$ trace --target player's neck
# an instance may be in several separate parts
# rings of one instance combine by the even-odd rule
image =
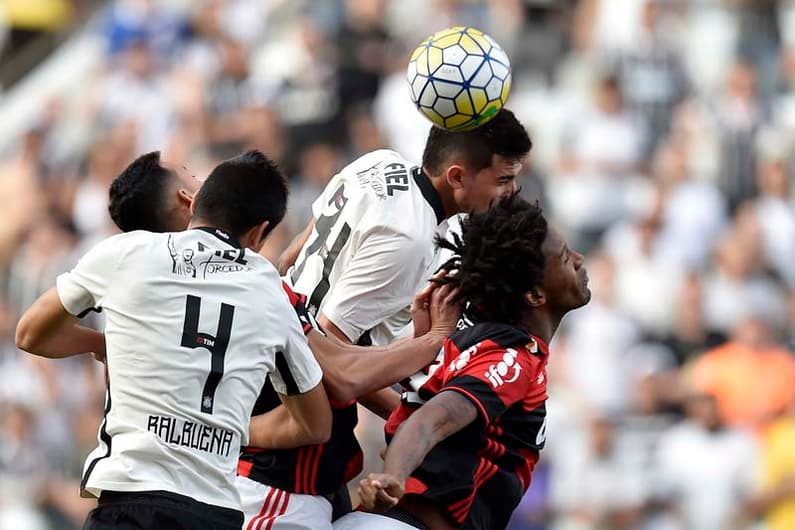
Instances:
[[[446,219],[461,212],[454,198],[452,189],[446,184],[445,179],[440,176],[434,176],[423,168],[423,170],[428,177],[428,179],[439,197],[444,210],[444,214]]]
[[[561,319],[550,314],[548,311],[536,309],[529,309],[523,313],[519,320],[518,325],[529,333],[542,340],[544,343],[549,344],[556,331]]]

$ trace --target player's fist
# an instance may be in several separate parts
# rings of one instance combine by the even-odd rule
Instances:
[[[306,305],[307,301],[306,295],[296,293],[286,282],[282,281],[282,287],[286,294],[302,326],[305,336],[313,329],[321,330],[319,325],[309,311]]]
[[[384,512],[397,505],[399,501],[403,496],[405,492],[404,484],[391,474],[375,473],[371,473],[368,477],[360,481],[358,491],[362,504],[368,511],[379,512]]]

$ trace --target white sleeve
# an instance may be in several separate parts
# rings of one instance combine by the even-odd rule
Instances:
[[[301,394],[313,389],[321,382],[323,374],[321,368],[310,349],[299,320],[287,299],[287,294],[281,293],[285,295],[277,299],[282,306],[279,313],[285,315],[284,322],[286,329],[286,334],[284,351],[276,352],[274,371],[270,374],[271,381],[275,390],[279,393],[285,395],[292,395]]]
[[[72,315],[81,316],[91,309],[98,310],[102,306],[105,297],[116,276],[122,253],[122,246],[118,236],[114,236],[99,243],[86,253],[71,271],[60,275],[56,281],[57,292],[64,308]]]
[[[426,243],[389,228],[377,227],[364,236],[362,243],[340,277],[336,281],[327,295],[321,312],[353,342],[358,341],[362,334],[396,313],[410,305],[427,267],[424,257],[426,250],[432,243],[429,239]]]

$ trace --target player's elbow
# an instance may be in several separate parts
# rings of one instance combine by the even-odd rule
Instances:
[[[312,425],[308,429],[306,436],[308,441],[308,445],[317,444],[324,444],[329,441],[332,431],[332,417],[331,410],[328,406],[327,408],[318,413],[313,419]]]
[[[324,387],[330,400],[337,402],[347,403],[355,400],[367,393],[366,385],[361,384],[364,380],[358,377],[356,370],[346,369],[330,370],[324,371]]]
[[[36,327],[27,314],[25,314],[20,320],[16,328],[15,335],[15,343],[17,348],[32,354],[37,354],[40,346],[41,339],[40,334],[36,331]]]

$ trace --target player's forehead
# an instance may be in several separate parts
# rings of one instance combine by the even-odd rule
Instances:
[[[519,174],[523,165],[523,158],[508,158],[498,154],[492,155],[491,168],[501,175],[508,175],[515,176]]]
[[[550,227],[549,226],[546,237],[542,246],[542,250],[547,260],[561,256],[567,248],[566,242],[561,233],[554,228]]]

